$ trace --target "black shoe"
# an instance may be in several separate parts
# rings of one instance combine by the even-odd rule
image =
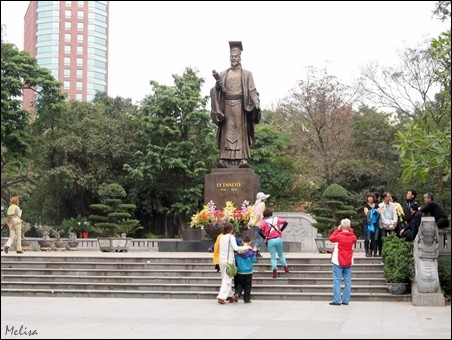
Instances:
[[[340,305],[342,304],[340,303],[330,302],[329,305],[341,306]]]
[[[342,302],[342,305],[348,305],[349,303]]]
[[[17,254],[23,254],[23,251],[16,251]]]
[[[256,253],[256,257],[258,258],[262,258],[263,257],[261,253],[259,252],[261,251],[257,251]]]
[[[8,251],[9,247],[7,246],[5,246],[4,249],[5,254],[8,254]]]

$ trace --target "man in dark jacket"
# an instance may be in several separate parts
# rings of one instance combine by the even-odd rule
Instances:
[[[405,202],[403,207],[404,213],[404,217],[405,223],[406,225],[410,223],[411,217],[411,213],[410,209],[411,205],[416,204],[418,205],[418,208],[420,206],[419,201],[416,199],[417,193],[415,190],[409,190],[406,195],[406,202]]]
[[[440,228],[447,228],[449,225],[449,221],[447,216],[443,209],[433,200],[433,195],[429,192],[424,194],[424,203],[426,204],[422,209],[421,207],[420,211],[425,214],[429,214],[436,219],[435,220],[435,221],[439,229]]]
[[[405,238],[408,241],[413,242],[415,239],[418,232],[423,214],[422,212],[418,210],[418,204],[414,203],[415,204],[412,204],[410,208],[410,212],[412,216],[410,222],[400,231],[399,235],[401,238]]]

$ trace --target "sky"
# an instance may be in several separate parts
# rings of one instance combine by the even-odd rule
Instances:
[[[278,101],[286,97],[299,80],[305,79],[307,67],[326,68],[329,74],[338,77],[344,84],[351,84],[359,75],[360,69],[370,62],[377,62],[384,66],[396,66],[399,62],[397,52],[407,47],[413,47],[426,38],[432,38],[448,28],[448,24],[432,17],[435,1],[304,1],[300,2],[286,1],[250,2],[202,1],[110,1],[109,36],[109,96],[129,98],[136,104],[153,91],[148,81],[154,80],[163,85],[173,85],[173,74],[182,75],[186,67],[194,68],[205,81],[202,90],[203,95],[208,95],[215,81],[211,70],[223,71],[229,67],[229,41],[243,41],[242,67],[252,72],[263,108],[273,109]],[[6,26],[5,41],[15,44],[19,49],[23,49],[23,20],[29,1],[1,1],[1,24]]]

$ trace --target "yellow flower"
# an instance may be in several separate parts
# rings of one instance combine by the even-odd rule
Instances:
[[[245,200],[242,204],[241,208],[237,209],[232,201],[227,201],[226,206],[222,209],[218,209],[213,201],[211,201],[203,207],[203,209],[194,215],[192,217],[189,228],[204,228],[204,226],[210,223],[215,223],[230,222],[234,225],[236,232],[248,229],[248,224],[250,217],[252,208],[249,204],[249,201]]]

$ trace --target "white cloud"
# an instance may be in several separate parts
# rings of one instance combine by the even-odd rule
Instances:
[[[229,66],[228,40],[239,40],[243,41],[242,66],[253,73],[263,108],[268,107],[287,95],[298,79],[304,79],[306,66],[322,67],[326,65],[330,73],[347,82],[358,76],[359,68],[371,61],[378,61],[383,64],[392,65],[397,64],[397,49],[414,45],[426,36],[434,37],[448,28],[446,24],[431,16],[435,3],[430,1],[404,2],[400,1],[322,2],[309,1],[297,2],[274,1],[258,2],[166,2],[110,1],[109,95],[126,97],[138,101],[151,92],[149,81],[154,80],[162,84],[172,85],[172,73],[181,74],[186,66],[196,68],[206,81],[203,92],[206,96],[214,82],[212,70],[222,71]],[[6,40],[23,49],[23,20],[29,1],[1,1],[1,22],[7,26]]]

